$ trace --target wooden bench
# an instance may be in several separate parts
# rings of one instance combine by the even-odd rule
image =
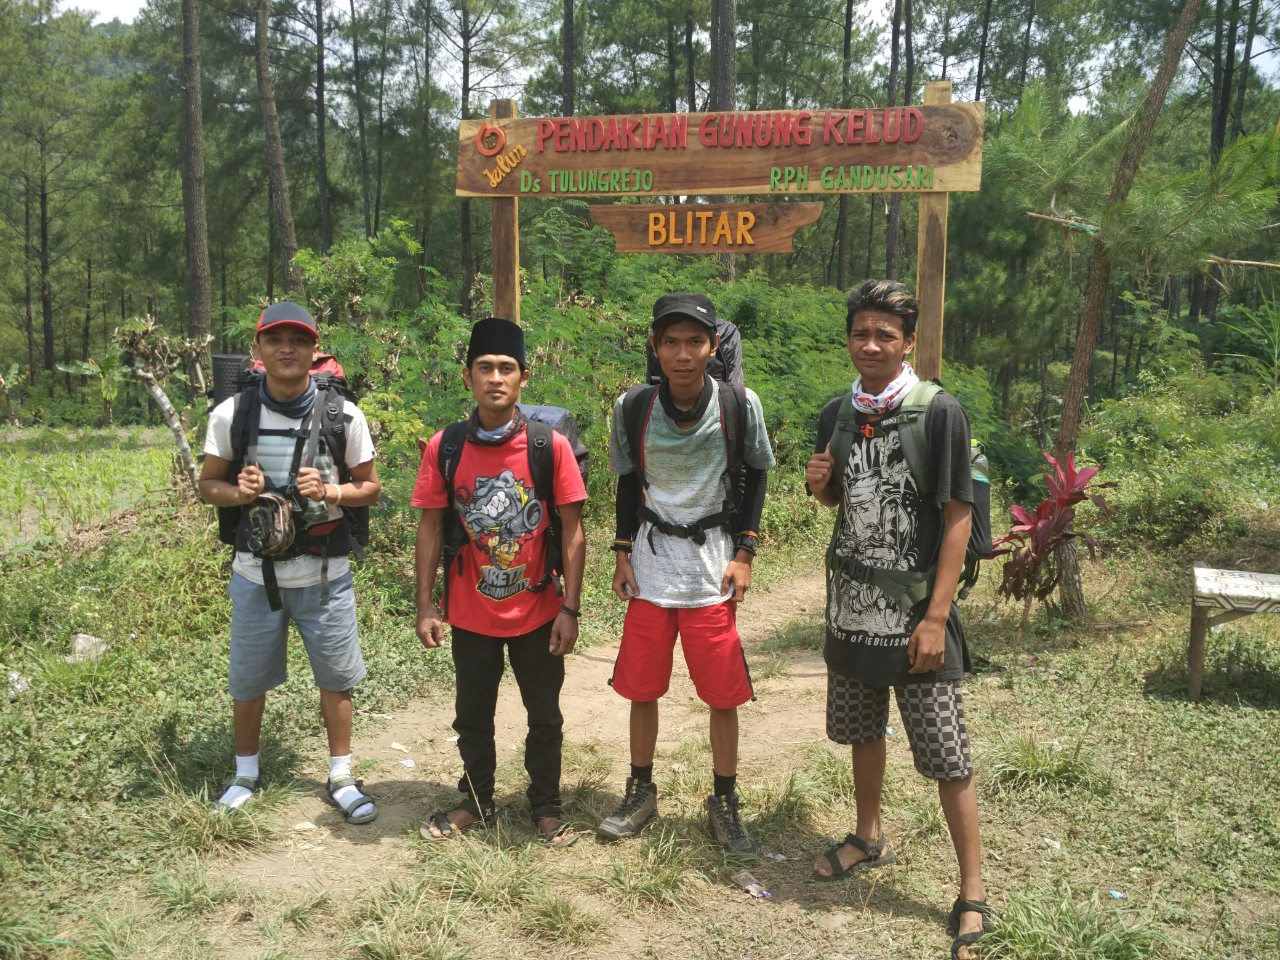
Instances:
[[[1211,628],[1256,613],[1280,613],[1280,575],[1210,568],[1199,562],[1191,567],[1194,578],[1188,658],[1188,697],[1197,702],[1201,696],[1207,631]],[[1211,615],[1214,610],[1222,612]]]

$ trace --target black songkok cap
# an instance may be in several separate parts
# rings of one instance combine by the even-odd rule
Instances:
[[[527,369],[525,359],[525,343],[523,329],[517,324],[501,318],[491,317],[479,321],[472,327],[465,366],[470,367],[477,356],[494,355],[510,357],[516,360],[522,370]]]

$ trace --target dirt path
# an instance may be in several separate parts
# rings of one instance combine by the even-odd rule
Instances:
[[[374,825],[347,827],[338,813],[321,799],[325,770],[317,766],[313,791],[288,806],[278,818],[285,831],[285,841],[263,854],[228,865],[230,877],[267,888],[326,888],[338,877],[376,878],[400,868],[407,830],[435,809],[438,802],[457,800],[452,790],[462,767],[452,735],[453,703],[445,698],[409,703],[374,733],[356,739],[352,747],[357,771],[366,781],[366,791],[378,801],[381,813]],[[757,699],[741,709],[741,779],[749,782],[752,771],[768,769],[770,759],[824,739],[825,667],[819,653],[794,649],[786,654],[785,674],[756,682]],[[568,749],[584,744],[608,768],[607,783],[618,791],[627,772],[628,704],[609,687],[618,644],[590,647],[569,657],[562,701]],[[795,620],[815,618],[822,610],[824,587],[821,574],[806,574],[753,592],[739,610],[738,626],[754,671],[762,673],[760,643]],[[499,755],[498,802],[523,790],[523,774],[517,766],[528,722],[509,669],[503,681],[496,717],[496,739]],[[681,657],[677,656],[671,690],[663,701],[659,753],[706,735],[707,709],[697,699]]]

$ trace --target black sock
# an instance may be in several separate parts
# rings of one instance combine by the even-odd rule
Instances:
[[[653,765],[652,763],[643,767],[631,764],[631,776],[633,780],[639,783],[652,783]]]
[[[714,777],[714,795],[718,797],[727,798],[735,792],[736,782],[736,775],[723,776],[713,771]]]

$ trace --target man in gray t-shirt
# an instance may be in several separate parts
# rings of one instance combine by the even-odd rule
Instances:
[[[631,774],[622,806],[598,826],[604,839],[632,838],[657,810],[652,768],[658,729],[658,700],[668,690],[677,634],[698,696],[709,705],[715,788],[707,803],[711,833],[728,852],[753,856],[757,852],[740,819],[736,790],[737,708],[753,696],[735,620],[736,608],[749,586],[768,469],[774,465],[759,399],[750,389],[714,381],[705,370],[719,343],[713,304],[704,295],[680,293],[664,296],[655,303],[651,341],[664,373],[659,385],[633,388],[615,404],[610,443],[610,470],[618,476],[615,593],[629,605],[612,686],[631,702]]]

